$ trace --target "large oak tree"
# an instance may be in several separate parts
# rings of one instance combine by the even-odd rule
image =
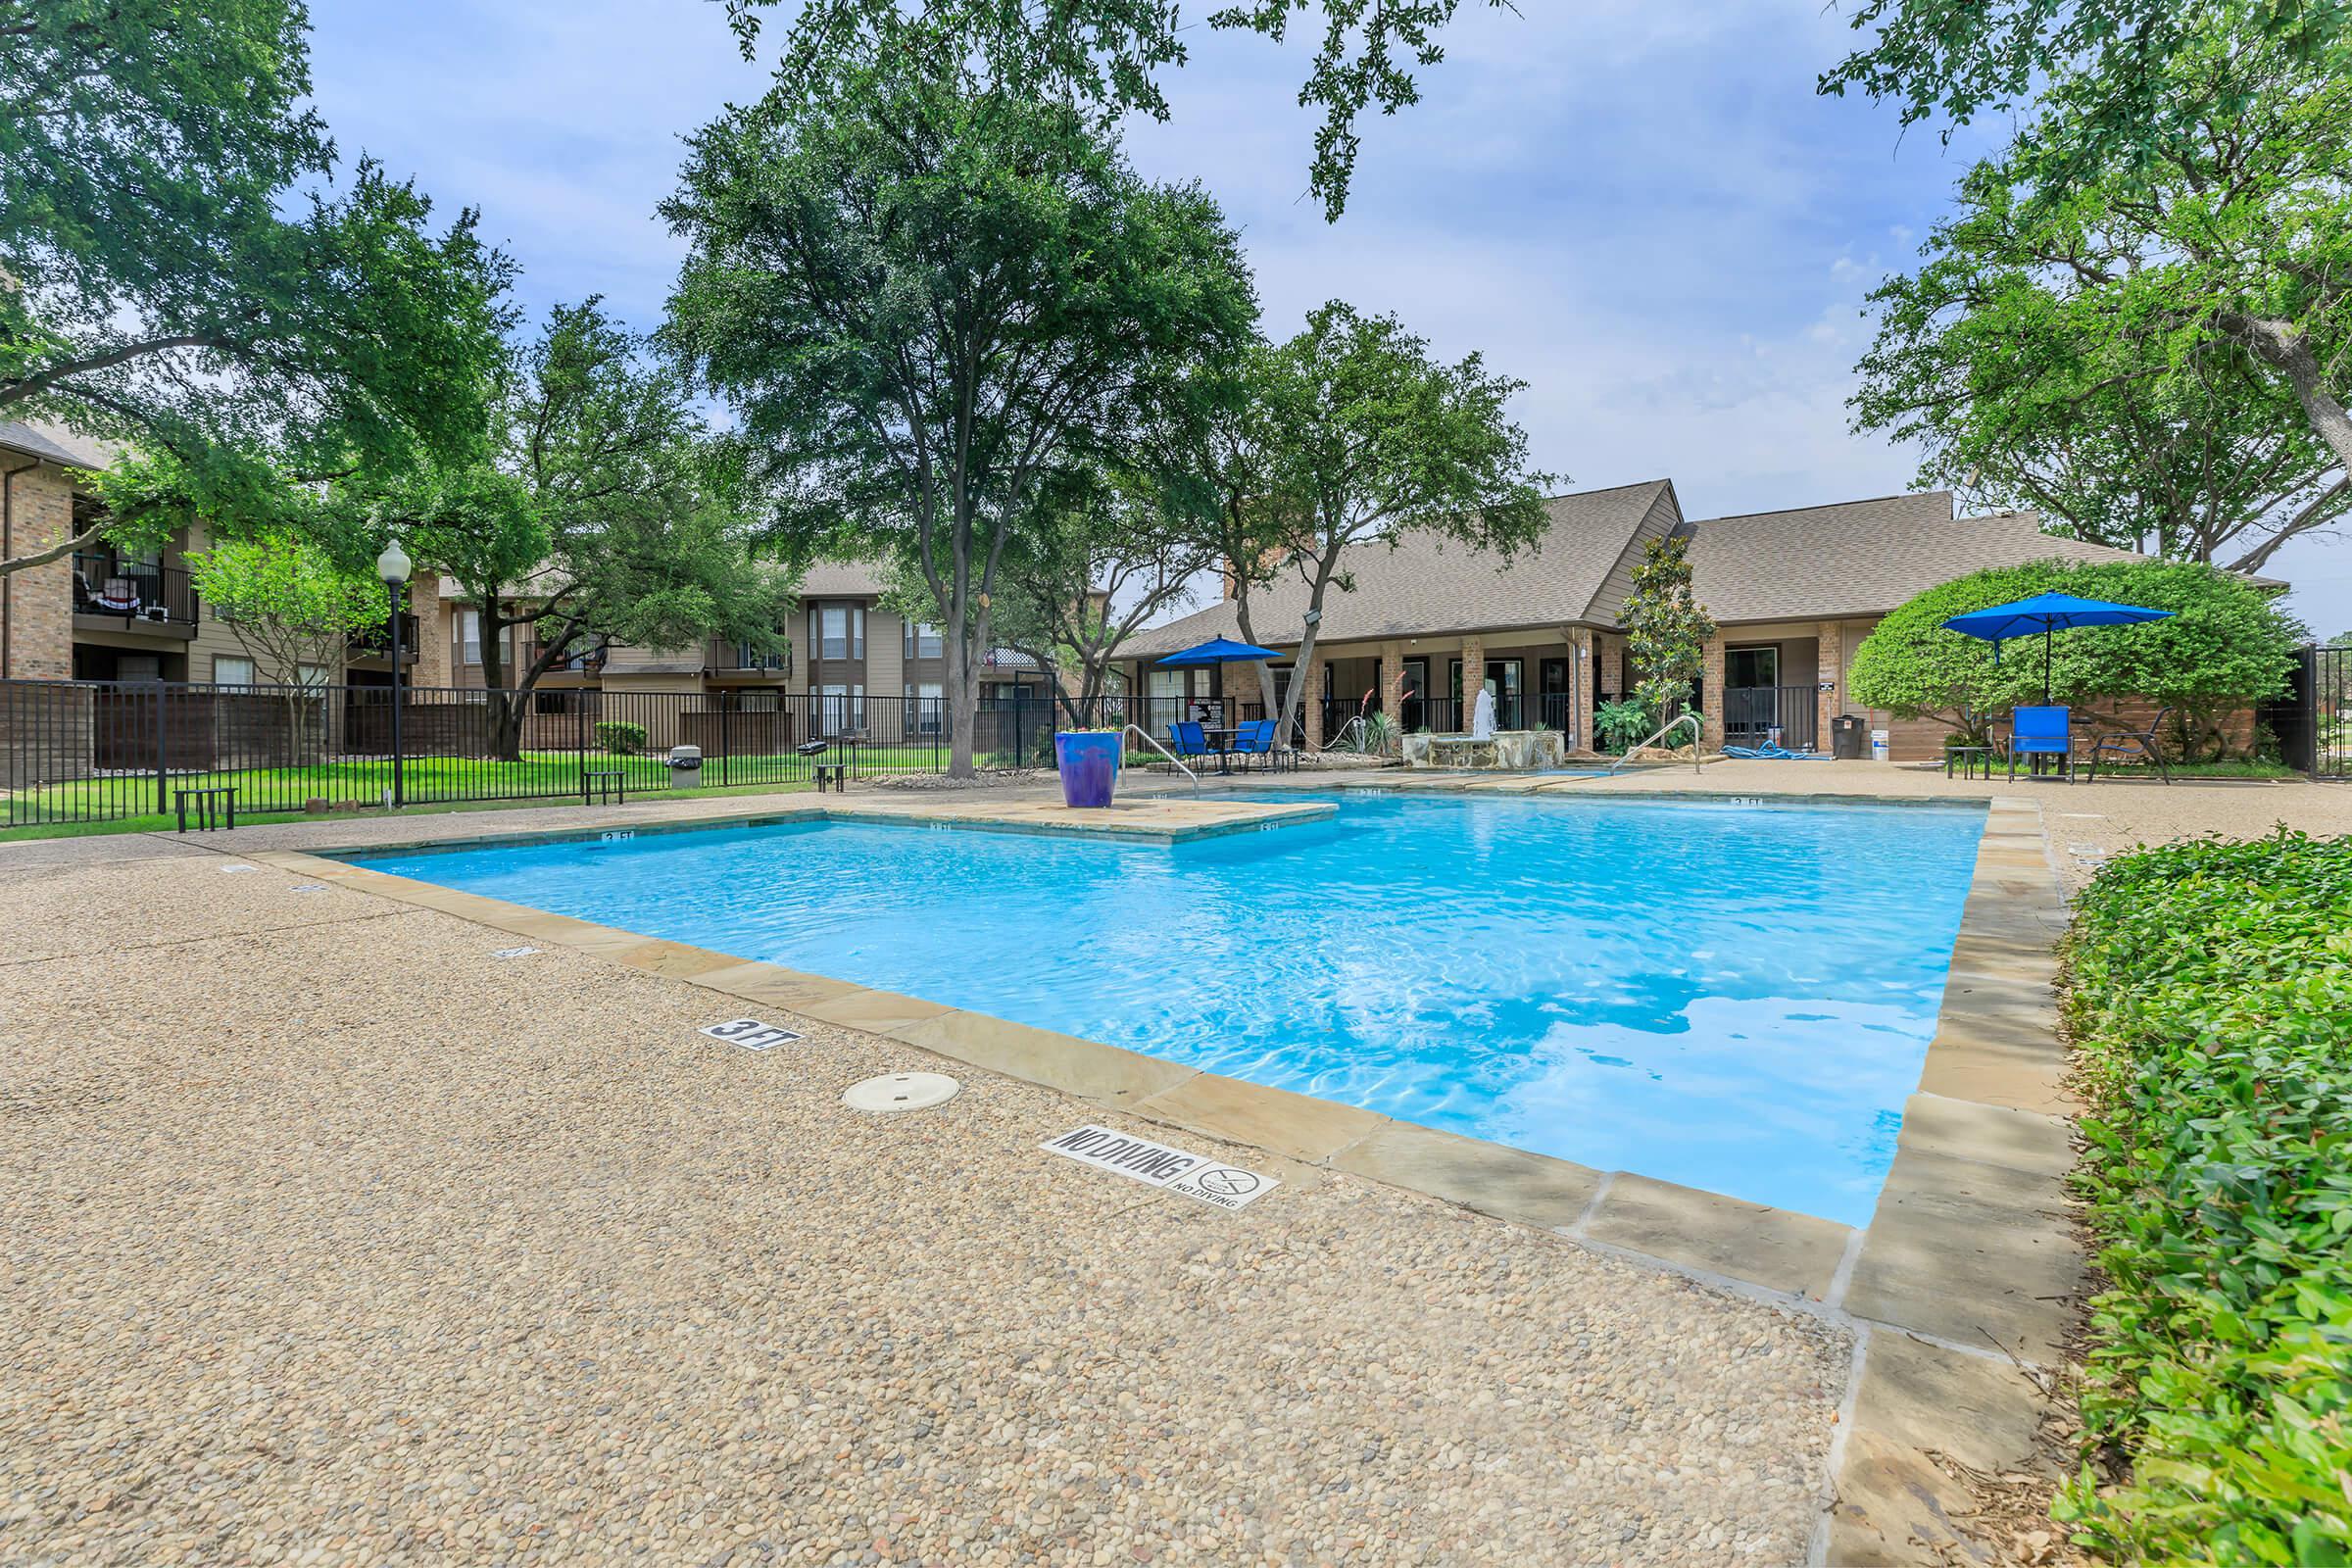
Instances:
[[[1366,316],[1336,300],[1311,313],[1305,329],[1280,347],[1256,382],[1260,404],[1273,416],[1271,490],[1256,503],[1284,524],[1286,565],[1307,589],[1307,610],[1296,669],[1311,670],[1325,604],[1332,591],[1351,592],[1350,553],[1398,545],[1412,534],[1435,534],[1508,558],[1516,549],[1539,540],[1548,524],[1540,487],[1551,478],[1528,467],[1526,433],[1508,416],[1507,402],[1525,383],[1490,373],[1478,353],[1447,364],[1392,316]],[[1295,677],[1283,699],[1279,733],[1289,734],[1308,682]]]
[[[0,419],[46,416],[84,433],[146,449],[146,455],[100,481],[111,511],[98,526],[127,531],[203,512],[224,529],[298,521],[304,509],[285,481],[398,468],[473,448],[498,349],[508,262],[479,241],[470,211],[436,231],[427,199],[367,160],[338,184],[332,146],[308,99],[307,14],[297,0],[0,0]],[[0,563],[0,573],[41,564],[82,541]]]
[[[415,560],[457,579],[479,621],[484,685],[497,709],[496,742],[501,756],[516,756],[528,694],[544,676],[575,658],[598,656],[614,646],[699,649],[708,635],[774,650],[790,601],[785,575],[752,560],[738,457],[730,444],[710,437],[679,375],[593,300],[554,310],[536,335],[514,346],[494,399],[489,456],[476,463],[428,467],[383,486],[355,486],[351,501],[404,538]],[[515,626],[530,634],[524,657],[510,668],[503,643]]]
[[[970,774],[979,675],[974,652],[991,647],[990,607],[1008,550],[1050,477],[1118,454],[1150,412],[1159,368],[1246,338],[1256,309],[1235,236],[1214,202],[1196,186],[1156,185],[1138,177],[1118,150],[1111,112],[1075,96],[1045,93],[965,35],[925,23],[882,21],[808,79],[712,122],[695,137],[680,188],[663,212],[692,249],[672,296],[667,339],[737,412],[745,444],[775,498],[772,539],[791,554],[829,544],[906,562],[943,612],[954,774]]]
[[[1966,176],[1958,215],[1933,232],[1919,273],[1890,281],[1876,294],[1883,325],[1855,404],[1859,424],[1927,441],[1930,477],[2044,509],[2083,537],[2256,569],[2286,540],[2332,522],[2352,505],[2352,423],[2343,406],[2352,382],[2352,51],[2331,47],[2316,62],[2271,35],[2260,8],[2227,0],[2175,8],[2165,27],[2172,54],[2134,78],[2154,115],[2137,141],[2118,143],[2110,122],[2116,85],[2090,70],[2062,74],[2012,146]]]

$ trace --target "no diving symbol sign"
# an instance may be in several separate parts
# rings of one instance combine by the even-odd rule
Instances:
[[[1091,1124],[1044,1144],[1043,1149],[1115,1174],[1229,1209],[1239,1209],[1279,1185],[1279,1179],[1211,1160],[1190,1152]]]

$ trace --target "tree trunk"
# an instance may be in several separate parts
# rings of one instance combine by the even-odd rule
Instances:
[[[505,690],[506,672],[503,657],[504,632],[509,628],[498,612],[499,599],[494,595],[485,597],[478,609],[481,624],[481,654],[484,685],[490,720],[490,750],[495,760],[519,761],[519,724]]]
[[[1335,545],[1318,563],[1290,687],[1284,698],[1276,735],[1281,738],[1290,735],[1298,712],[1301,706],[1318,635],[1324,599],[1335,571],[1338,549]],[[1265,677],[1270,694],[1271,678],[1270,670]]]
[[[1256,638],[1251,623],[1248,585],[1237,578],[1235,600],[1238,628],[1245,643],[1256,645]],[[1274,683],[1269,663],[1264,660],[1253,661],[1259,677],[1261,709],[1270,714],[1274,711],[1275,703]]]
[[[974,777],[973,747],[977,710],[976,672],[965,633],[966,615],[959,585],[948,612],[944,637],[950,744],[949,777],[962,778]]]
[[[2320,365],[2300,332],[2291,323],[2224,312],[2219,324],[2286,377],[2312,427],[2345,467],[2352,471],[2352,419],[2338,398],[2323,384]]]

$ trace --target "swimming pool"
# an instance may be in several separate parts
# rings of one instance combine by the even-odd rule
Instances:
[[[1982,808],[1415,797],[1343,794],[1332,819],[1172,845],[923,826],[818,821],[442,852],[349,857],[381,870],[1063,1032],[1599,1167],[1630,1171],[1858,1225],[1868,1221],[1935,1024],[1984,816]]]

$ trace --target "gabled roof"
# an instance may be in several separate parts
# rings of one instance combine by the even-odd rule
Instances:
[[[1396,546],[1377,542],[1352,548],[1341,560],[1354,582],[1353,592],[1328,591],[1319,638],[1335,642],[1418,636],[1439,631],[1556,626],[1592,620],[1613,622],[1620,565],[1644,534],[1670,529],[1682,521],[1671,481],[1659,480],[1552,498],[1544,503],[1551,523],[1539,545],[1515,554],[1506,565],[1497,555],[1430,535],[1412,535]],[[1273,647],[1301,641],[1310,590],[1295,570],[1285,568],[1273,584],[1251,592],[1251,630],[1259,642]],[[1220,636],[1241,637],[1236,607],[1228,601],[1139,634],[1121,647],[1121,657],[1153,658]]]
[[[1839,504],[1705,519],[1687,524],[1694,596],[1718,623],[1814,619],[1887,612],[1928,589],[1979,569],[2051,560],[2090,563],[2146,559],[2133,553],[2042,533],[2038,514],[2010,511],[1973,518],[1953,518],[1951,491],[1934,491]]]
[[[881,564],[870,562],[816,562],[808,567],[799,587],[801,599],[877,597],[888,591],[885,570]]]
[[[59,465],[88,468],[105,468],[114,462],[120,450],[113,444],[87,437],[49,420],[0,420],[0,447]]]

